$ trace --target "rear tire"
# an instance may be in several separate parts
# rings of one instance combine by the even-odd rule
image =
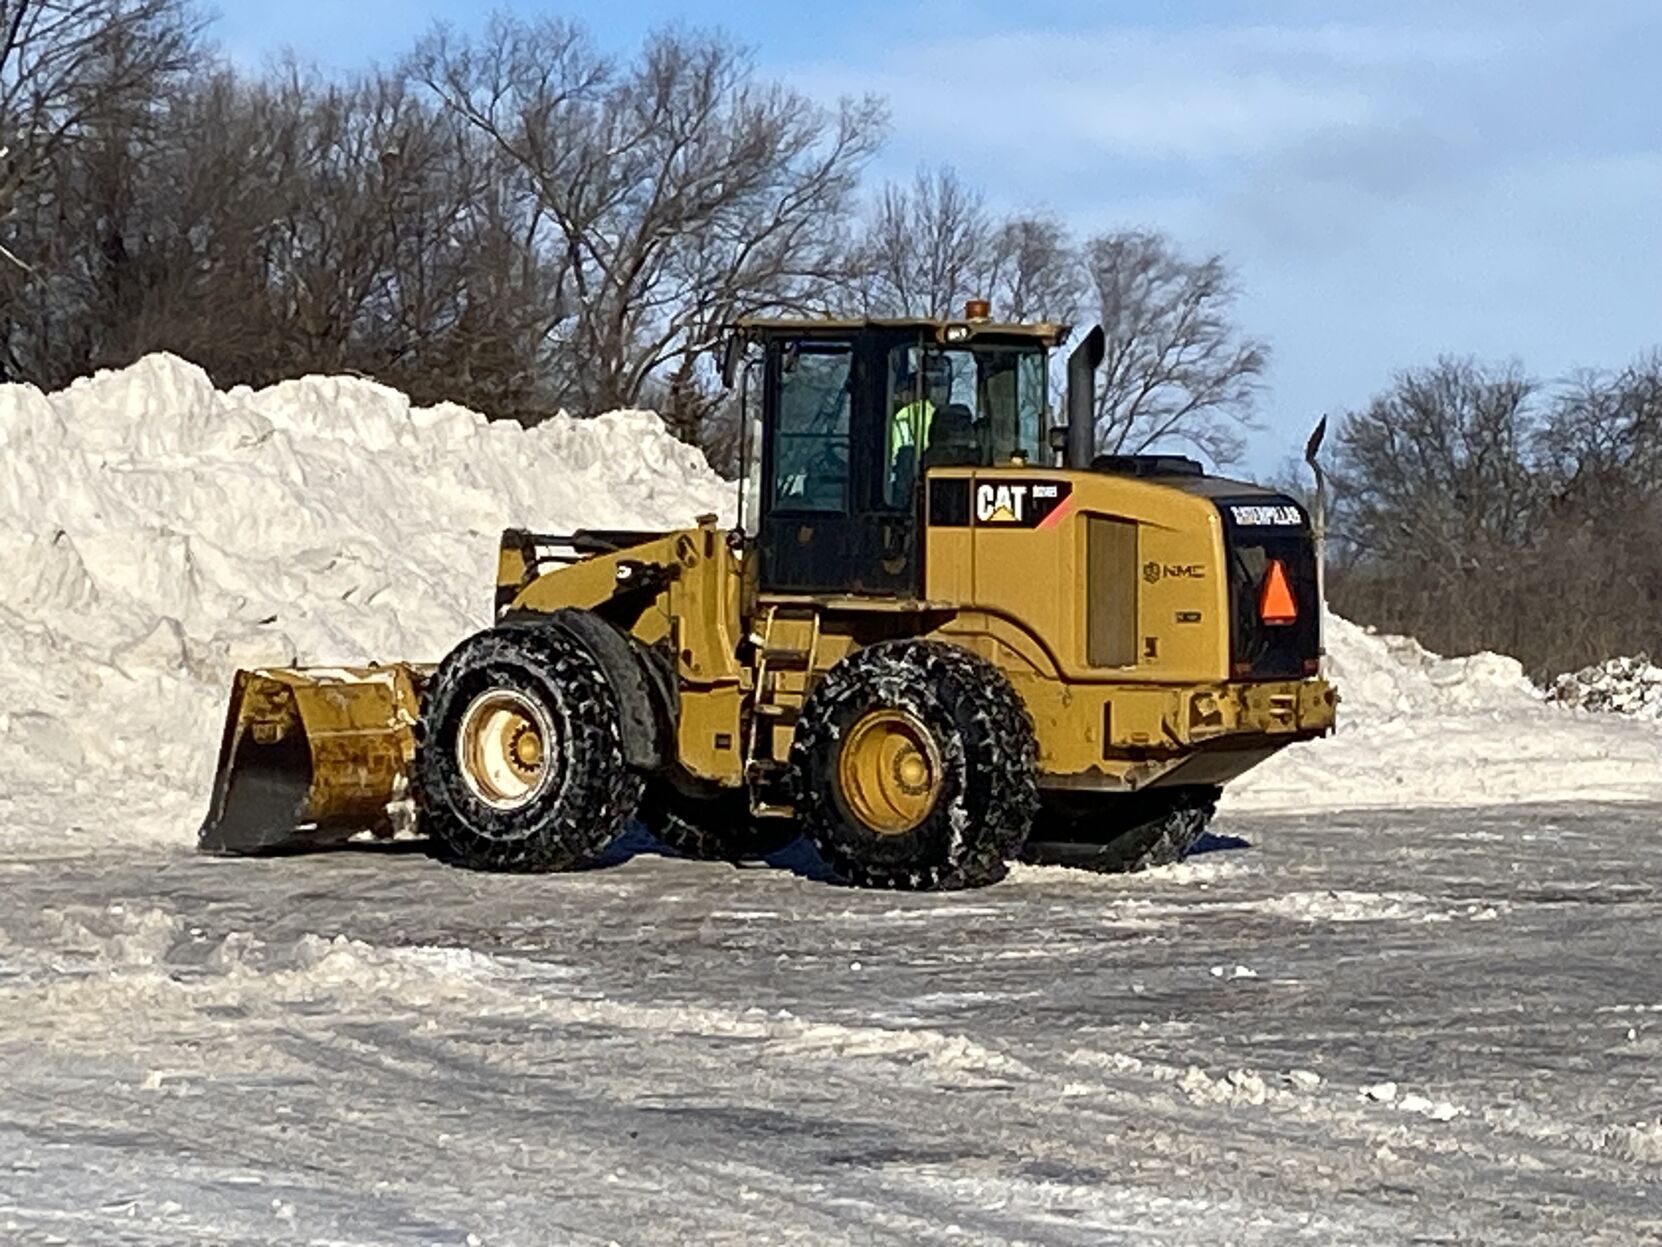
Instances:
[[[460,644],[441,664],[426,689],[411,784],[420,822],[442,857],[473,869],[534,873],[570,869],[597,858],[618,838],[640,800],[642,781],[625,763],[618,701],[600,665],[577,639],[563,629],[518,623],[477,633]]]
[[[765,857],[788,846],[800,836],[800,829],[791,819],[757,819],[751,812],[747,791],[721,790],[706,794],[688,794],[665,780],[649,782],[638,819],[663,847],[692,860],[733,862]]]
[[[1024,860],[1038,864],[1066,866],[1103,873],[1128,873],[1183,861],[1205,833],[1221,793],[1217,787],[1193,786],[1102,797],[1087,810],[1047,811],[1043,823],[1025,848]]]
[[[859,651],[833,668],[809,695],[798,722],[791,753],[795,806],[803,831],[835,874],[855,885],[913,890],[966,888],[986,885],[1004,877],[1006,860],[1019,852],[1038,808],[1035,731],[1024,704],[1001,670],[958,646],[923,640],[882,642]]]

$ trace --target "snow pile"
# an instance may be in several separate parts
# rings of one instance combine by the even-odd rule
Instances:
[[[1448,659],[1428,651],[1412,638],[1379,634],[1329,614],[1324,621],[1324,639],[1329,652],[1328,675],[1342,689],[1344,711],[1366,721],[1404,716],[1475,714],[1495,718],[1530,714],[1538,709],[1541,696],[1516,659],[1488,652]]]
[[[1547,699],[1526,677],[1517,660],[1488,652],[1461,658],[1440,658],[1409,638],[1381,635],[1329,614],[1324,622],[1329,676],[1340,689],[1339,730],[1331,737],[1285,750],[1235,783],[1226,791],[1225,808],[1290,810],[1374,806],[1460,806],[1527,801],[1662,800],[1662,732],[1644,724],[1575,713]]]
[[[1565,706],[1593,711],[1614,713],[1652,720],[1662,719],[1662,667],[1651,662],[1646,654],[1633,657],[1620,657],[1559,676],[1548,691],[1548,698]]]
[[[559,532],[580,526],[661,528],[689,524],[699,513],[728,511],[734,494],[696,450],[674,440],[650,412],[617,412],[586,421],[558,416],[536,429],[492,422],[457,406],[415,408],[395,390],[357,379],[307,378],[264,389],[217,392],[202,369],[162,354],[47,396],[28,386],[0,386],[0,758],[0,837],[151,839],[189,845],[206,804],[231,674],[239,666],[400,658],[435,661],[463,636],[489,622],[497,541],[504,526]]]

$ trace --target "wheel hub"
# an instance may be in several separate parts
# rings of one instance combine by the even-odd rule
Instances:
[[[510,761],[516,769],[529,773],[534,773],[541,767],[543,748],[542,737],[536,730],[527,725],[517,728],[513,740]]]
[[[461,775],[473,795],[493,809],[511,810],[523,807],[540,795],[551,779],[552,768],[548,763],[557,743],[556,729],[547,709],[530,697],[515,690],[498,688],[483,691],[470,702],[461,719],[457,739],[457,759]]]
[[[919,720],[906,711],[888,708],[869,712],[848,732],[839,755],[838,772],[841,789],[853,813],[868,827],[883,835],[902,835],[921,824],[936,804],[944,771],[938,748],[931,733]]]

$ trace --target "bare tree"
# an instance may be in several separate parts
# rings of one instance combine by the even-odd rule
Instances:
[[[154,99],[162,83],[188,66],[193,55],[194,25],[184,0],[0,0],[0,219],[10,214],[23,187],[67,148],[98,126],[112,123]],[[28,261],[7,251],[0,258],[20,267]]]
[[[0,379],[20,378],[55,385],[85,370],[97,347],[94,324],[117,281],[127,279],[118,235],[105,228],[110,218],[125,212],[131,203],[120,154],[156,143],[163,102],[183,71],[201,55],[194,41],[194,22],[184,0],[0,0],[0,307]]]
[[[464,40],[440,30],[422,42],[411,69],[447,106],[479,130],[520,175],[528,234],[555,274],[547,333],[557,347],[558,388],[573,409],[593,411],[638,402],[651,381],[661,385],[672,423],[688,431],[708,415],[714,400],[700,366],[724,322],[749,313],[814,306],[841,272],[847,245],[841,225],[861,170],[883,133],[883,109],[875,100],[845,101],[830,114],[788,87],[755,82],[746,56],[716,38],[670,33],[654,35],[636,60],[624,64],[598,54],[578,28],[565,22],[496,19],[480,40]]]
[[[982,297],[992,228],[980,192],[966,185],[954,170],[944,167],[919,172],[908,187],[891,182],[882,189],[856,258],[856,275],[867,311],[874,315],[943,317],[955,314],[969,297]]]
[[[890,182],[882,190],[865,225],[852,273],[858,303],[872,315],[948,317],[960,314],[966,300],[988,298],[998,319],[1070,321],[1079,300],[1081,277],[1078,256],[1063,224],[1044,214],[1019,214],[997,219],[987,209],[981,192],[965,183],[955,169],[944,167],[920,170],[908,186]]]
[[[1006,218],[992,232],[983,283],[985,296],[992,300],[997,318],[1015,321],[1049,320],[1069,324],[1078,318],[1085,279],[1079,254],[1062,222],[1045,214],[1021,214]]]
[[[1433,574],[1459,577],[1483,549],[1519,549],[1533,534],[1543,495],[1531,452],[1541,426],[1540,386],[1517,365],[1485,366],[1473,360],[1444,357],[1431,367],[1398,373],[1389,391],[1374,399],[1366,410],[1345,416],[1338,430],[1335,466],[1336,525],[1360,554],[1428,560]]]
[[[149,351],[170,350],[200,363],[220,382],[262,384],[308,371],[345,371],[377,376],[425,401],[452,398],[500,415],[529,419],[551,410],[543,339],[549,302],[543,264],[528,253],[506,170],[481,136],[391,74],[328,81],[290,66],[253,81],[225,69],[206,70],[170,88],[146,108],[147,124],[95,126],[32,180],[0,234],[38,257],[33,275],[0,266],[0,361],[7,373],[55,387],[95,367],[122,365]]]
[[[1557,394],[1539,441],[1553,474],[1555,507],[1572,506],[1582,513],[1594,509],[1620,509],[1628,505],[1636,493],[1651,494],[1662,477],[1662,350],[1652,350],[1622,369],[1611,371],[1586,370],[1575,375]]]
[[[449,155],[429,189],[403,203],[395,215],[395,243],[382,300],[387,319],[380,374],[424,402],[451,398],[498,417],[534,424],[558,408],[560,398],[553,381],[557,360],[548,336],[557,270],[533,245],[513,185],[515,173],[478,135],[464,129],[451,136]]]
[[[1546,498],[1530,587],[1533,599],[1527,610],[1534,635],[1550,642],[1548,671],[1561,671],[1616,654],[1662,653],[1662,503],[1656,484],[1662,476],[1662,350],[1652,350],[1621,369],[1580,371],[1554,393],[1535,444]]]
[[[1238,289],[1229,270],[1219,255],[1195,261],[1183,257],[1165,236],[1147,231],[1123,231],[1095,237],[1085,247],[1085,264],[1107,338],[1107,349],[1098,391],[1098,446],[1111,453],[1138,453],[1164,445],[1188,446],[1222,465],[1238,460],[1268,353],[1266,344],[1242,333],[1231,318]]]
[[[1493,647],[1511,653],[1540,653],[1529,635],[1543,625],[1543,615],[1530,604],[1538,561],[1547,489],[1535,450],[1543,418],[1540,386],[1517,365],[1487,366],[1468,359],[1444,358],[1431,367],[1404,372],[1363,411],[1347,414],[1338,427],[1331,467],[1334,495],[1330,521],[1336,567],[1330,582],[1337,607],[1367,621],[1416,635],[1448,653]]]
[[[1536,676],[1547,676],[1609,656],[1662,650],[1662,502],[1654,486],[1662,461],[1662,355],[1653,351],[1621,370],[1580,373],[1554,390],[1539,385],[1517,365],[1489,366],[1454,358],[1398,375],[1388,391],[1341,423],[1335,446],[1334,568],[1329,583],[1336,607],[1351,617],[1415,635],[1445,653],[1494,648],[1518,656]]]
[[[322,82],[290,66],[277,81],[256,91],[255,108],[274,117],[266,149],[272,162],[270,217],[261,232],[260,246],[271,316],[285,328],[286,351],[297,366],[328,371],[350,369],[407,381],[422,374],[417,358],[439,333],[455,331],[466,297],[464,247],[480,201],[489,199],[488,163],[457,121],[442,114],[398,75],[374,73],[346,81]]]

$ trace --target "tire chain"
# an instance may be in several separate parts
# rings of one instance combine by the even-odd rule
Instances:
[[[618,712],[603,669],[575,638],[557,626],[540,629],[520,620],[508,626],[477,634],[457,648],[435,674],[423,698],[423,715],[411,785],[419,825],[428,831],[440,858],[475,869],[527,873],[570,869],[600,856],[618,837],[641,800],[643,779],[625,765]],[[451,661],[466,646],[483,651],[477,657],[469,651],[466,670],[487,663],[498,654],[508,663],[533,663],[559,691],[566,725],[577,740],[560,742],[568,761],[588,749],[599,764],[591,767],[596,786],[574,818],[566,814],[556,837],[534,835],[504,839],[481,834],[462,822],[442,793],[429,792],[422,752],[425,745],[427,708],[455,674]],[[451,773],[441,787],[462,783],[459,774]]]
[[[983,705],[970,708],[969,722],[979,728],[982,740],[978,755],[964,758],[965,771],[978,767],[996,774],[987,785],[992,800],[973,826],[955,826],[954,834],[976,836],[959,860],[912,871],[875,870],[847,855],[809,820],[804,826],[820,855],[835,872],[855,886],[907,890],[949,890],[985,886],[1005,876],[1007,860],[1019,853],[1038,808],[1036,735],[1026,707],[1001,669],[969,651],[947,643],[909,639],[875,643],[844,660],[841,676],[835,668],[805,704],[791,755],[799,787],[810,755],[829,733],[830,712],[840,700],[888,683],[892,695],[922,687],[929,689],[956,722],[963,695],[980,696]],[[797,809],[820,800],[817,794],[797,791]],[[816,702],[816,695],[829,684],[832,691]]]

